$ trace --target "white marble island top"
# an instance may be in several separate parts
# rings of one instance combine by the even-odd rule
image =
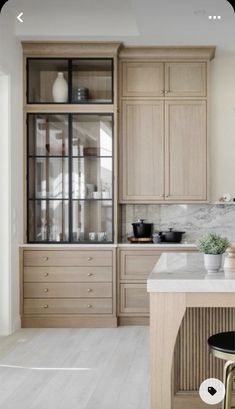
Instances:
[[[150,275],[147,282],[147,288],[148,292],[179,293],[189,292],[190,293],[207,292],[216,293],[235,292],[235,278],[226,278],[222,269],[218,274],[208,275],[206,272],[204,265],[203,254],[197,253],[163,253]]]

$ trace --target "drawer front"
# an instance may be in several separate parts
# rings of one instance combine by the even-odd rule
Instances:
[[[161,252],[145,251],[140,251],[124,250],[120,252],[120,278],[126,280],[128,279],[133,280],[139,279],[140,280],[144,280],[148,277],[162,253]]]
[[[40,315],[61,314],[91,314],[112,314],[112,299],[76,299],[43,299],[24,299],[24,314]]]
[[[95,267],[89,266],[87,267],[24,267],[24,282],[86,282],[112,282],[112,267]]]
[[[148,315],[149,311],[149,295],[147,292],[147,284],[120,284],[120,314],[139,314]]]
[[[112,283],[24,283],[24,298],[81,298],[112,297]]]
[[[92,251],[88,250],[76,251],[68,251],[70,250],[62,251],[41,251],[25,250],[24,253],[24,266],[28,267],[33,266],[112,266],[112,251]]]

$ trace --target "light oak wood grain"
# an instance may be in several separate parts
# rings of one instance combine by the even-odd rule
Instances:
[[[133,284],[127,283],[129,284],[120,284],[120,316],[122,313],[127,314],[135,314],[139,316],[144,315],[149,315],[149,295],[146,290],[146,284],[133,283]]]
[[[24,250],[24,264],[26,267],[35,266],[51,266],[55,267],[68,266],[112,266],[112,251],[92,250],[85,251],[85,250],[73,252],[74,251],[67,251],[59,250],[55,251],[45,250],[46,251]]]
[[[161,96],[164,94],[164,63],[146,62],[140,61],[138,62],[123,62],[122,67],[122,97],[126,97]]]
[[[71,267],[65,266],[67,267],[24,267],[24,283],[31,282],[70,282],[74,283],[79,282],[112,282],[112,267],[99,267],[95,266]]]
[[[107,297],[112,298],[112,283],[24,283],[24,298],[91,298],[100,297],[105,298]]]
[[[153,269],[156,263],[160,257],[162,253],[160,251],[146,250],[137,250],[120,250],[120,280],[134,280],[136,283],[139,280],[146,281],[150,273]]]
[[[39,299],[24,299],[24,314],[27,315],[40,314],[38,315],[65,314],[112,314],[112,298],[97,298],[91,299],[87,298],[79,299],[53,299],[41,298]]]
[[[165,118],[166,138],[166,166],[165,170],[166,178],[166,197],[168,201],[175,200],[183,201],[184,200],[192,200],[207,201],[207,146],[206,115],[207,107],[205,101],[175,101],[166,101],[166,114]]]
[[[122,108],[121,154],[120,156],[121,164],[121,179],[122,189],[120,199],[123,201],[140,202],[148,200],[152,201],[161,200],[164,194],[164,134],[163,111],[163,101],[153,101],[135,100],[133,101],[123,101]]]
[[[173,62],[165,64],[165,97],[183,97],[187,96],[192,97],[207,97],[207,67],[206,62]]]

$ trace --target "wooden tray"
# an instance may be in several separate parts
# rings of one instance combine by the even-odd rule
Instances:
[[[132,236],[130,237],[128,237],[128,241],[132,243],[152,243],[152,238],[149,237],[145,238],[139,238]]]

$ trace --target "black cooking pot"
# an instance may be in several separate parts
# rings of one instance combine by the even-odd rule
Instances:
[[[161,242],[176,243],[180,243],[182,239],[182,235],[186,233],[185,232],[179,231],[175,231],[171,228],[167,231],[160,231],[159,234],[161,238]]]
[[[153,224],[151,223],[145,223],[143,218],[136,221],[138,222],[132,223],[134,236],[138,238],[142,238],[151,237],[152,235]]]

